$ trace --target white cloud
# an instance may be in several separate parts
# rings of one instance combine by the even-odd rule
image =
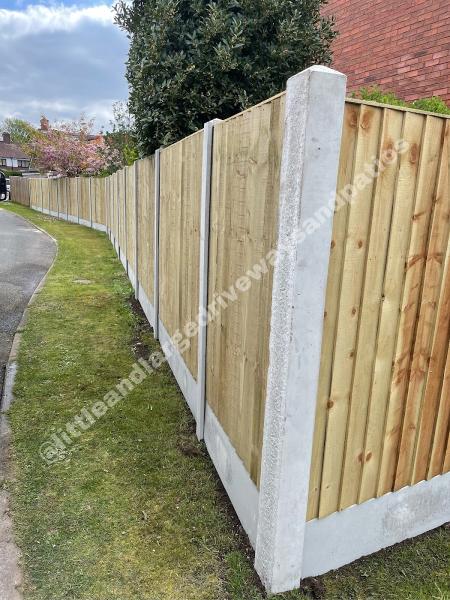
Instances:
[[[127,86],[124,74],[128,47],[128,41],[124,33],[114,24],[111,5],[101,4],[94,6],[48,6],[42,5],[28,6],[23,10],[0,9],[0,121],[7,116],[16,116],[37,123],[43,113],[51,120],[77,118],[82,112],[89,118],[95,117],[97,126],[105,125],[111,117],[111,106],[114,101],[126,99]]]
[[[113,14],[110,6],[102,5],[88,7],[68,6],[57,6],[29,5],[23,10],[0,9],[1,37],[5,40],[25,37],[31,34],[35,35],[46,32],[48,33],[60,31],[73,31],[89,22],[104,26],[110,26],[113,22]]]

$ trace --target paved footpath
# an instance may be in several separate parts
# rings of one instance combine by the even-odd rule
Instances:
[[[33,293],[52,263],[56,252],[56,245],[48,236],[23,219],[2,209],[0,204],[0,399],[2,394],[5,367],[9,356],[14,335],[27,305]],[[9,495],[2,482],[11,478],[9,455],[10,432],[6,417],[2,414],[0,418],[0,600],[21,600],[22,596],[21,592],[22,576],[20,568],[20,553],[14,541],[12,523],[9,510]]]

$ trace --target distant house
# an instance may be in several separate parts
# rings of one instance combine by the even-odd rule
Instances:
[[[40,127],[38,131],[42,134],[48,133],[52,128],[48,119],[43,115],[40,120]],[[90,134],[86,136],[86,141],[98,143],[103,140],[103,136],[100,134]],[[75,138],[80,137],[76,134],[70,134]]]
[[[5,132],[2,135],[0,142],[0,170],[4,169],[17,172],[17,173],[29,171],[31,164],[31,160],[21,149],[18,145],[11,142],[10,134]]]

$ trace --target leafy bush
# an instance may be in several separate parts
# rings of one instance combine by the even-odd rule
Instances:
[[[129,107],[134,119],[140,154],[150,153],[160,146],[169,144],[201,128],[205,122],[214,118],[226,118],[283,90],[288,77],[315,63],[329,64],[331,59],[330,44],[335,36],[332,19],[322,17],[320,13],[324,0],[174,0],[121,0],[115,7],[116,21],[128,34],[131,43],[127,65],[127,75],[130,91]]]
[[[357,97],[363,100],[370,101],[397,106],[402,106],[435,113],[446,114],[450,114],[450,107],[446,104],[442,98],[434,96],[429,98],[419,99],[412,102],[407,102],[399,97],[393,92],[383,91],[378,86],[374,86],[370,88],[362,87],[358,93],[353,93],[353,97]]]

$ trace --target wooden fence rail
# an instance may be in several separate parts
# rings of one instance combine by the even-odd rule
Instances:
[[[214,121],[192,135],[106,178],[11,179],[11,199],[49,215],[105,231],[113,244],[188,403],[219,474],[256,551],[256,568],[269,591],[293,589],[304,576],[316,575],[450,520],[450,242],[450,118],[411,110],[344,99],[344,76],[318,66],[289,79],[287,91],[225,121]]]

